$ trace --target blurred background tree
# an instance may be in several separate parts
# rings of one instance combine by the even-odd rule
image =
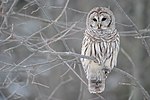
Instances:
[[[149,36],[150,28],[150,0],[118,0],[118,5],[115,0],[1,0],[0,3],[0,100],[145,100],[149,99],[150,85],[150,80],[149,76],[150,70],[150,59],[149,55],[150,49],[150,34]],[[95,6],[109,7],[113,11],[116,18],[116,26],[121,37],[121,49],[119,54],[118,63],[116,67],[125,71],[125,73],[114,70],[108,78],[106,84],[106,90],[102,93],[98,95],[90,94],[87,89],[86,80],[79,58],[81,57],[80,53],[81,43],[83,37],[83,33],[85,29],[85,21],[87,13]],[[136,81],[127,75],[128,73],[132,75],[137,81]],[[120,5],[124,12],[119,7]],[[141,85],[139,86],[136,82],[137,82]]]

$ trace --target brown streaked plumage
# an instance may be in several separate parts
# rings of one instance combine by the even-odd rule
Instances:
[[[81,62],[87,77],[88,81],[88,88],[90,93],[100,93],[104,91],[105,87],[105,82],[107,77],[113,68],[117,63],[117,58],[119,50],[120,42],[120,38],[118,33],[115,27],[115,19],[113,14],[112,11],[107,8],[103,7],[95,7],[88,13],[86,21],[86,29],[84,34],[84,38],[82,43],[81,54],[87,56],[92,56],[96,58],[98,62],[96,62],[92,60],[81,58]]]

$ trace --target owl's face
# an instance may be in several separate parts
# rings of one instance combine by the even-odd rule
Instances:
[[[104,31],[111,31],[115,29],[115,23],[114,23],[115,21],[113,13],[107,8],[101,7],[95,7],[97,8],[93,8],[89,13],[87,17],[86,23],[86,27],[91,30],[95,32],[95,31],[99,33],[99,32]]]

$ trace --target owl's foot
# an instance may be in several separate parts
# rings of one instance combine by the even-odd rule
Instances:
[[[88,83],[88,88],[90,93],[100,93],[104,91],[105,87],[105,80],[89,80]]]

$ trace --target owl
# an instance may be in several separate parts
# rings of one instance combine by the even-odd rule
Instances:
[[[84,58],[81,58],[81,62],[86,75],[86,77],[88,81],[88,89],[90,93],[100,93],[104,91],[105,87],[105,82],[107,78],[107,77],[117,63],[117,58],[119,50],[120,42],[120,38],[118,33],[115,27],[115,18],[111,10],[107,8],[103,7],[95,7],[88,13],[86,21],[86,29],[84,33],[84,37],[82,42],[81,53],[83,55],[87,56],[91,56],[95,58],[97,60],[92,60]]]

